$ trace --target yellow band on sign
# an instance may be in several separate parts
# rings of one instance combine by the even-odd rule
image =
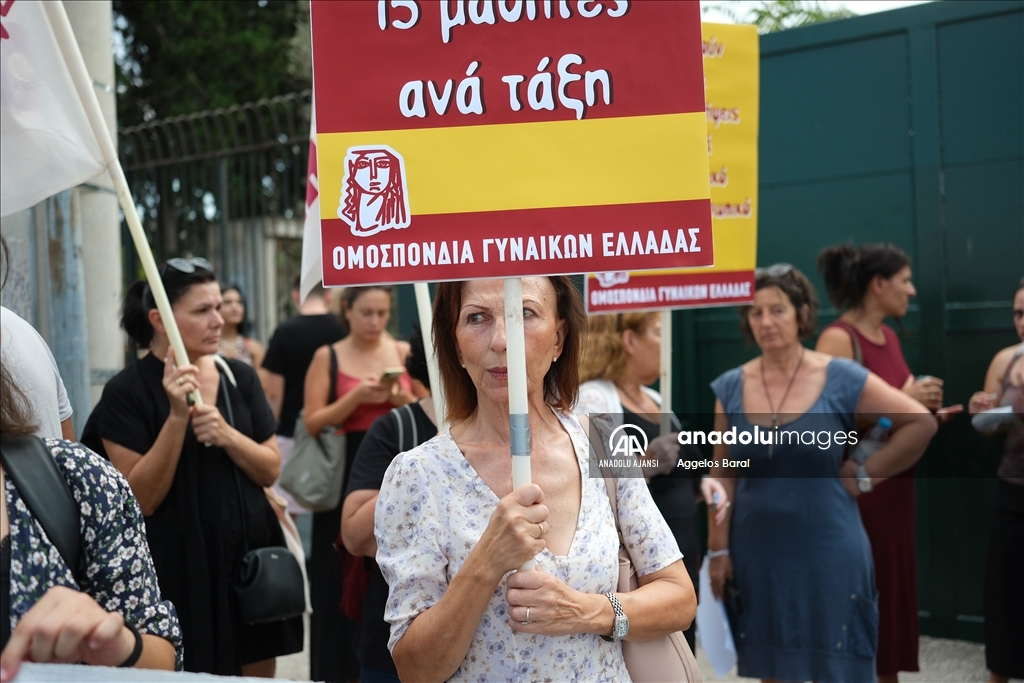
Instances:
[[[707,123],[705,112],[679,114],[569,121],[347,133],[322,133],[317,136],[321,217],[337,218],[347,148],[357,146],[386,145],[403,155],[411,214],[421,215],[709,199],[707,167],[684,162],[704,152]],[[323,164],[326,159],[338,159],[338,164]],[[566,183],[567,167],[571,167],[571,181]]]

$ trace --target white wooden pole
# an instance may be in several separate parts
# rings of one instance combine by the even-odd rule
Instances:
[[[661,416],[660,435],[669,434],[672,430],[671,416],[672,412],[672,383],[673,379],[672,366],[672,310],[661,311],[660,383],[661,397]]]
[[[514,490],[532,481],[530,460],[531,443],[526,372],[525,345],[523,313],[522,282],[521,278],[505,278],[504,283],[504,309],[509,400],[510,434],[510,449],[512,464],[512,484]],[[520,570],[532,570],[535,566],[535,560],[528,560]]]
[[[190,363],[154,258],[142,227],[115,147],[106,124],[89,75],[62,2],[43,2],[43,6],[58,42],[61,46],[71,77],[105,161],[152,293],[179,366]],[[196,405],[202,404],[201,393],[197,390],[190,394]]]
[[[428,374],[431,387],[431,395],[437,420],[438,433],[443,433],[447,426],[445,397],[440,375],[436,352],[433,340],[432,307],[428,283],[414,283],[414,289],[427,364]]]

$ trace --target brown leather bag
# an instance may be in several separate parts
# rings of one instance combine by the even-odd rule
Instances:
[[[641,642],[622,640],[622,649],[627,669],[634,683],[703,683],[702,673],[681,630],[653,640]],[[604,477],[608,495],[619,538],[619,568],[617,592],[629,592],[638,589],[638,579],[630,556],[623,540],[617,512],[616,478]],[[607,458],[603,438],[590,440],[600,459]],[[581,416],[579,420],[590,437],[588,418]],[[597,432],[602,435],[604,430],[598,426]]]

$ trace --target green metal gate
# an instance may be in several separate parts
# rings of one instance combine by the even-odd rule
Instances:
[[[947,402],[967,402],[972,392],[981,388],[988,363],[997,350],[1015,342],[1009,299],[1024,272],[1024,1],[1005,2],[939,2],[762,36],[761,87],[759,265],[786,260],[810,275],[821,293],[824,289],[815,269],[816,254],[824,246],[840,242],[891,241],[910,252],[918,295],[904,321],[903,349],[912,370],[945,378]],[[998,444],[981,441],[964,420],[941,429],[919,465],[918,546],[922,632],[937,636],[981,640],[983,574]],[[682,376],[674,391],[675,404],[690,412],[710,411],[714,399],[707,384],[721,372],[754,356],[756,349],[746,346],[739,335],[735,308],[676,313],[675,364]],[[835,311],[825,309],[821,325],[835,318]]]

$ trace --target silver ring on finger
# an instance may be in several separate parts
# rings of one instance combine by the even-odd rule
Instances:
[[[529,624],[531,623],[530,612],[531,607],[530,609],[529,605],[526,609],[526,620],[522,623],[525,624]]]
[[[178,377],[175,381],[175,383],[179,386],[183,385],[184,381],[185,381],[184,377]]]

